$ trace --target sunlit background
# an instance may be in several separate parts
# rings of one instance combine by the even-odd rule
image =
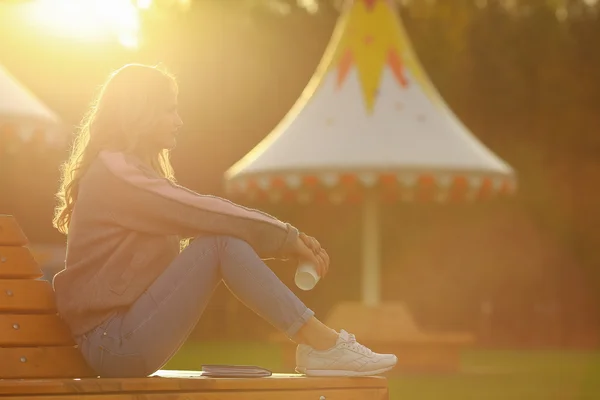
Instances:
[[[22,2],[16,11],[16,17],[23,22],[21,27],[35,32],[39,35],[51,35],[62,36],[76,41],[89,42],[115,40],[125,47],[135,49],[140,46],[141,34],[141,19],[144,13],[154,13],[160,5],[150,0],[82,0],[78,1],[66,0],[35,0]],[[169,6],[183,11],[190,6],[191,0],[171,0]]]
[[[421,327],[437,330],[469,330],[478,336],[477,344],[461,358],[462,373],[447,375],[407,375],[391,377],[392,399],[599,399],[600,355],[600,230],[600,190],[595,188],[600,176],[600,54],[597,50],[600,33],[600,4],[595,0],[401,0],[396,3],[417,53],[434,84],[459,118],[489,147],[519,171],[519,192],[515,199],[483,205],[435,207],[416,205],[386,208],[383,229],[384,298],[405,301]],[[0,65],[64,120],[61,136],[66,144],[93,96],[109,72],[128,62],[163,63],[176,74],[181,84],[180,104],[185,126],[173,158],[179,182],[203,193],[224,195],[223,172],[268,134],[296,101],[320,61],[340,11],[341,0],[311,0],[0,0]],[[15,214],[46,266],[48,278],[59,268],[65,241],[50,225],[60,162],[66,157],[66,148],[12,137],[0,138],[0,213]],[[219,362],[259,364],[278,370],[282,368],[279,348],[267,340],[274,330],[244,307],[224,289],[220,288],[185,349],[177,355],[169,367],[197,369],[201,363]],[[339,301],[357,299],[359,285],[360,212],[354,206],[266,206],[267,210],[317,236],[330,251],[333,260],[331,276],[310,293],[297,294],[323,316]],[[293,268],[284,263],[272,263],[274,270],[292,287]]]

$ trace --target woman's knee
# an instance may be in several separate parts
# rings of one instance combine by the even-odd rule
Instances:
[[[248,249],[253,250],[249,243],[239,238],[233,236],[225,235],[215,235],[213,236],[203,236],[195,238],[193,240],[190,244],[190,246],[206,248],[207,247],[213,247],[219,250],[244,249]]]
[[[239,238],[232,236],[225,235],[215,236],[215,239],[219,248],[227,251],[228,250],[253,250],[249,243]]]

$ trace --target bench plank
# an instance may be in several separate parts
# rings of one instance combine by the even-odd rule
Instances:
[[[305,389],[294,391],[290,390],[258,391],[236,391],[160,393],[148,393],[141,396],[139,393],[100,394],[89,395],[81,394],[50,396],[43,396],[43,400],[61,400],[65,399],[74,400],[138,400],[142,399],[155,400],[238,400],[242,399],[247,400],[316,400],[320,399],[333,400],[388,400],[387,390],[381,389],[339,389],[333,390]],[[28,396],[24,397],[19,397],[20,400],[38,400],[42,398],[41,396]]]
[[[28,240],[16,220],[13,216],[9,215],[0,214],[0,245],[15,246],[23,246],[27,244]]]
[[[0,279],[35,279],[43,276],[42,272],[31,252],[28,248],[24,247],[8,246],[0,246]]]
[[[0,313],[8,312],[17,313],[32,313],[36,312],[49,313],[56,313],[54,294],[51,283],[41,280],[27,280],[5,279],[0,279]]]
[[[73,346],[66,346],[62,347],[26,347],[0,348],[0,378],[0,384],[9,379],[62,377],[65,378],[88,377],[96,375],[89,368],[85,362],[79,350]],[[0,387],[0,393],[4,392]]]
[[[159,371],[155,376],[144,378],[103,378],[57,379],[18,380],[8,379],[0,380],[0,393],[8,395],[35,395],[39,394],[52,395],[118,393],[202,392],[214,391],[219,392],[234,391],[319,390],[354,389],[387,389],[387,380],[382,377],[368,377],[346,378],[342,377],[320,378],[313,378],[295,374],[275,374],[271,377],[265,378],[238,379],[210,378],[201,377],[201,373],[197,371]]]
[[[37,346],[69,345],[73,346],[75,343],[69,330],[65,323],[55,314],[30,315],[14,314],[0,314],[0,347]]]

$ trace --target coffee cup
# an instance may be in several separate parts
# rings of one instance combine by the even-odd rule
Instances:
[[[320,279],[320,277],[314,265],[309,263],[302,263],[298,265],[295,276],[295,285],[302,290],[308,291],[314,288]]]

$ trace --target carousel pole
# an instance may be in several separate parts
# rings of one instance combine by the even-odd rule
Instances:
[[[381,292],[380,237],[379,214],[379,208],[377,192],[373,189],[367,189],[363,206],[362,252],[361,279],[361,299],[364,305],[371,306],[379,305],[381,298]]]

